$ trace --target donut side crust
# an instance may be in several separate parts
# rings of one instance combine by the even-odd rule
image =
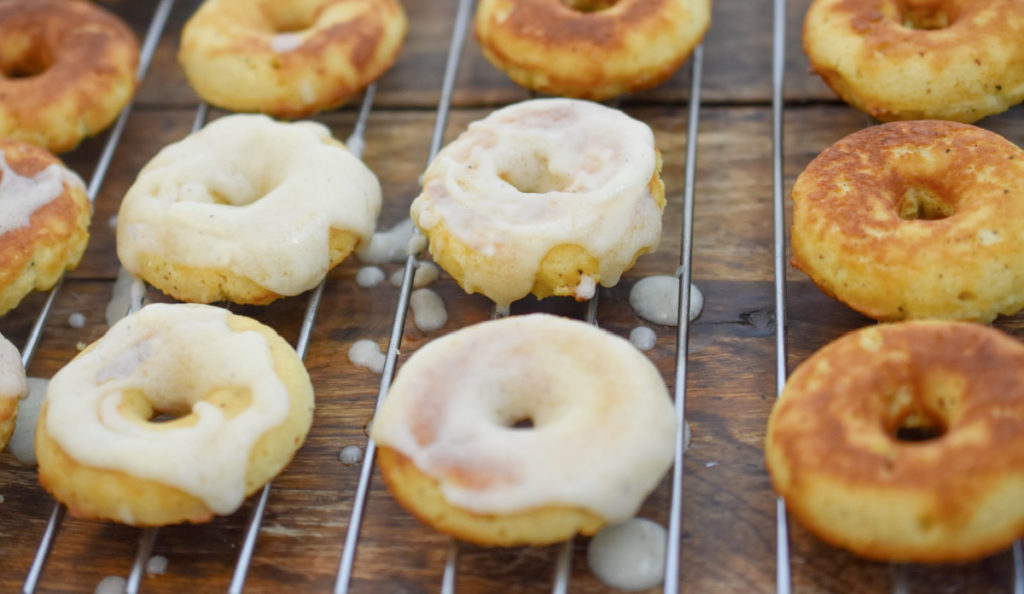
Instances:
[[[85,250],[89,235],[88,229],[93,213],[84,187],[65,181],[60,195],[33,212],[28,225],[0,234],[0,251],[4,256],[0,261],[0,316],[16,307],[25,296],[33,290],[47,290],[53,287],[66,270],[72,270],[78,265]],[[19,176],[32,177],[54,163],[63,167],[58,159],[37,146],[10,140],[0,140],[0,148],[9,166]]]
[[[873,326],[847,335],[819,350],[793,372],[769,419],[765,453],[774,488],[785,498],[791,515],[821,539],[867,558],[890,561],[935,563],[972,560],[1003,549],[1024,534],[1024,375],[1024,345],[992,328],[963,322],[919,321]],[[898,427],[946,425],[944,434],[925,441],[902,441],[895,436]]]
[[[132,271],[151,285],[177,300],[195,303],[212,303],[218,301],[230,301],[234,303],[252,305],[265,305],[285,296],[265,288],[249,278],[238,274],[227,268],[207,268],[182,265],[159,253],[144,253],[139,257],[140,269]],[[331,229],[329,237],[329,270],[341,263],[353,252],[360,240],[358,235],[345,230]]]
[[[447,502],[436,480],[420,472],[408,457],[389,447],[381,447],[377,453],[378,465],[394,498],[423,523],[462,540],[484,546],[514,546],[525,545],[540,546],[565,541],[575,534],[594,535],[605,523],[604,519],[588,510],[554,505],[507,514],[478,514],[455,506]]]
[[[35,433],[35,445],[39,468],[39,483],[59,501],[67,506],[69,513],[78,518],[109,520],[136,526],[158,526],[188,522],[199,523],[211,520],[214,514],[201,500],[177,488],[152,480],[132,476],[120,471],[79,464],[70,453],[61,448],[46,429],[47,402],[43,403]],[[276,332],[252,319],[230,314],[227,325],[235,332],[256,331],[266,338],[276,373],[290,395],[289,410],[285,421],[269,430],[254,443],[245,476],[245,495],[251,495],[284,469],[302,444],[311,425],[314,404],[313,389],[304,366],[293,349]],[[211,394],[206,397],[229,414],[238,401],[233,394]],[[189,417],[174,422],[147,425],[154,430],[160,430],[161,426],[189,422]]]
[[[0,452],[4,449],[9,442],[14,430],[16,422],[19,402],[17,398],[0,398]]]

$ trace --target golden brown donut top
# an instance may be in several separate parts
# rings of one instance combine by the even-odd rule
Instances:
[[[73,233],[78,225],[83,208],[89,208],[88,203],[80,197],[76,199],[72,192],[77,192],[84,196],[84,188],[64,183],[62,194],[38,208],[31,216],[29,225],[10,230],[0,228],[0,275],[0,287],[7,286],[22,270],[27,259],[32,258],[37,243],[56,243]],[[54,163],[62,166],[61,161],[44,149],[27,143],[6,139],[0,139],[0,154],[14,173],[24,177],[32,177]],[[0,172],[0,184],[4,183],[3,172]]]
[[[35,0],[28,2],[17,0],[0,0],[0,78],[4,79],[3,87],[11,86],[11,95],[22,90],[16,87],[39,84],[44,90],[55,94],[74,84],[77,79],[93,72],[113,68],[112,63],[130,56],[137,67],[138,59],[138,46],[133,32],[117,17],[86,2],[73,2],[65,0]]]
[[[268,0],[258,4],[258,10],[252,10],[248,3],[221,3],[218,11],[207,10],[203,15],[207,26],[214,24],[220,29],[232,33],[230,42],[225,38],[213,51],[231,54],[239,52],[257,54],[268,52],[267,38],[284,31],[316,31],[313,35],[304,36],[302,45],[286,52],[279,52],[276,56],[284,69],[290,64],[305,64],[320,59],[329,48],[346,48],[349,62],[357,70],[365,70],[375,58],[384,34],[386,20],[401,18],[401,8],[393,1],[368,2],[364,0],[317,0],[301,3],[286,3]]]
[[[670,0],[619,0],[615,2],[555,0],[517,0],[507,3],[508,12],[501,25],[518,36],[553,45],[562,45],[582,42],[605,47],[623,46],[624,36],[629,29],[641,23],[655,19],[657,14],[664,11]],[[570,4],[583,5],[612,4],[605,9],[589,11],[573,8]]]
[[[960,225],[971,210],[988,209],[987,220],[998,220],[1003,207],[999,197],[1024,191],[1024,151],[995,133],[967,124],[937,121],[892,122],[858,131],[837,142],[812,161],[798,179],[793,191],[794,201],[806,203],[809,221],[827,217],[829,234],[835,231],[862,241],[863,246],[884,252],[892,235],[899,226],[914,226],[917,241],[957,232],[969,235],[977,232],[977,225]],[[823,234],[827,227],[821,226],[818,231]]]
[[[924,58],[941,63],[945,54],[960,50],[957,46],[965,40],[981,40],[994,36],[1002,37],[1008,32],[1020,30],[1022,24],[1020,19],[1024,14],[1024,4],[1019,0],[839,0],[829,5],[828,18],[848,22],[852,30],[863,35],[866,43],[862,51],[868,54],[883,51],[892,58]]]
[[[982,325],[960,322],[917,321],[875,326],[856,331],[834,341],[805,361],[791,376],[770,417],[767,440],[789,464],[791,486],[824,475],[856,489],[896,489],[909,492],[925,491],[934,498],[943,522],[954,524],[970,512],[971,503],[1008,477],[1024,477],[1024,345],[997,330]],[[897,428],[914,426],[944,429],[942,435],[923,441],[903,441],[896,437]]]

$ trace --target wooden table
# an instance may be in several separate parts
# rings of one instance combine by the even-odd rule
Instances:
[[[719,0],[704,46],[704,73],[699,126],[692,272],[705,297],[705,310],[690,330],[686,416],[692,429],[692,446],[685,457],[681,586],[686,592],[771,592],[775,586],[775,498],[762,462],[765,421],[776,396],[772,238],[771,103],[771,3]],[[354,283],[360,264],[353,259],[330,273],[306,361],[316,389],[318,406],[312,432],[292,464],[274,481],[247,582],[250,591],[330,591],[335,579],[360,467],[341,463],[338,452],[347,445],[365,446],[365,427],[371,416],[381,377],[347,362],[351,343],[365,337],[386,346],[399,291],[389,284],[367,290]],[[137,171],[160,147],[187,134],[198,103],[175,60],[179,30],[196,3],[178,0],[138,97],[108,177],[97,197],[91,242],[82,265],[67,277],[29,371],[31,376],[48,378],[74,355],[78,344],[94,341],[107,330],[103,314],[118,266],[109,221]],[[365,160],[381,179],[386,202],[379,223],[383,229],[405,218],[427,158],[456,0],[406,1],[412,27],[396,66],[382,78],[367,130]],[[799,592],[880,592],[905,580],[912,592],[1009,592],[1012,569],[1009,553],[957,567],[899,567],[864,561],[823,544],[794,524],[791,533],[793,585]],[[619,107],[653,126],[663,157],[668,198],[663,239],[657,252],[643,257],[617,287],[601,290],[599,324],[620,336],[643,323],[627,305],[628,288],[647,275],[673,273],[679,264],[690,64],[663,86],[622,100]],[[422,592],[440,588],[448,539],[418,523],[394,503],[375,472],[356,555],[352,587],[357,592]],[[840,103],[808,69],[799,47],[800,25],[808,0],[790,0],[788,10],[784,168],[788,185],[810,159],[837,139],[870,123],[867,117]],[[143,579],[146,592],[221,591],[227,588],[249,515],[250,502],[240,512],[204,525],[161,528],[153,552],[170,560],[165,574]],[[39,585],[42,591],[91,591],[104,576],[129,574],[141,531],[120,525],[65,519]],[[0,591],[20,589],[54,503],[37,484],[35,470],[2,453],[0,465]],[[461,545],[456,567],[459,592],[541,592],[550,589],[556,548],[492,550]],[[801,273],[788,270],[788,342],[791,367],[831,339],[871,322],[821,294]],[[496,107],[530,96],[487,63],[471,37],[464,48],[447,135],[449,139]],[[481,296],[467,296],[445,275],[434,287],[446,302],[450,322],[441,330],[424,334],[409,322],[401,346],[402,360],[431,338],[490,317],[491,303]],[[301,295],[264,307],[234,307],[276,328],[294,345],[308,298]],[[21,347],[45,297],[35,294],[0,320],[0,331]],[[674,383],[675,328],[656,326],[657,344],[649,353],[671,387]],[[607,591],[586,566],[586,539],[576,539],[570,583],[572,592]],[[107,4],[143,36],[156,2],[118,0]],[[982,122],[1019,144],[1024,142],[1024,107]],[[106,137],[100,136],[64,157],[88,180]],[[581,316],[584,306],[558,299],[514,304],[513,313],[538,310]],[[351,132],[359,102],[319,117],[342,139]],[[663,524],[668,522],[670,492],[666,479],[640,513]],[[998,320],[996,325],[1024,339],[1021,316]],[[73,311],[86,314],[85,328],[72,328],[67,319]],[[165,299],[152,289],[150,299]]]

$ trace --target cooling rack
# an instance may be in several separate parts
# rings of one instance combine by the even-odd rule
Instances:
[[[641,511],[671,532],[665,592],[843,592],[1020,591],[1020,548],[974,564],[946,567],[893,566],[864,562],[820,543],[785,519],[783,503],[771,492],[761,457],[764,423],[790,363],[797,363],[831,338],[868,322],[831,302],[797,274],[787,278],[785,264],[785,189],[807,161],[837,138],[865,124],[864,117],[835,101],[815,78],[805,75],[796,26],[809,0],[774,1],[770,27],[768,13],[735,0],[717,0],[709,36],[676,77],[658,89],[625,99],[619,107],[652,125],[664,157],[668,202],[662,246],[640,260],[621,282],[585,305],[556,301],[514,303],[511,316],[541,309],[586,320],[622,335],[641,323],[628,306],[628,289],[639,277],[679,272],[681,311],[687,311],[691,278],[705,294],[705,311],[693,325],[657,328],[658,344],[649,354],[673,391],[679,417],[692,426],[693,444],[683,457],[679,440],[676,466]],[[277,328],[305,359],[317,390],[318,406],[311,436],[290,467],[235,514],[204,525],[142,530],[71,519],[35,483],[34,473],[3,453],[0,465],[0,591],[89,591],[105,576],[123,576],[126,591],[311,591],[608,592],[586,567],[586,539],[539,549],[490,550],[448,540],[417,523],[392,501],[372,463],[373,447],[362,429],[404,358],[438,335],[497,315],[483,297],[465,295],[447,278],[433,286],[447,303],[450,324],[439,332],[423,333],[406,319],[414,258],[388,265],[405,271],[403,285],[367,290],[354,286],[358,263],[344,263],[315,291],[261,308],[235,308]],[[484,62],[467,28],[473,0],[446,0],[430,3],[406,2],[412,29],[399,63],[353,105],[319,117],[378,173],[385,191],[382,229],[404,219],[424,165],[445,141],[497,107],[529,96]],[[97,200],[93,228],[102,227],[139,167],[163,145],[207,120],[206,107],[196,105],[173,61],[177,33],[197,1],[115,2],[110,8],[129,15],[143,38],[140,77],[146,77],[134,110],[124,112],[113,130],[67,157],[78,172],[90,171],[89,197]],[[100,228],[79,270],[51,294],[34,296],[0,322],[0,329],[22,347],[31,375],[48,377],[74,354],[76,343],[98,339],[106,325],[91,318],[85,329],[68,328],[64,316],[106,304],[116,261],[109,232]],[[380,377],[346,362],[347,347],[358,338],[376,339],[388,357]],[[1013,113],[993,120],[992,127],[1019,143],[1024,137],[1024,120]],[[346,467],[337,458],[344,446],[360,446],[366,462]],[[168,559],[167,573],[153,576],[145,566],[154,554]],[[1024,337],[1016,317],[1003,324]]]

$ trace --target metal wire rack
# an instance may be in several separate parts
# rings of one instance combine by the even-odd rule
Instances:
[[[679,429],[676,438],[676,457],[673,475],[673,489],[665,579],[665,592],[678,592],[682,498],[682,467],[684,446],[686,353],[690,300],[690,267],[692,240],[692,221],[694,194],[694,175],[696,164],[696,135],[700,105],[700,88],[703,57],[702,48],[698,47],[693,54],[693,71],[689,122],[687,130],[687,149],[684,197],[683,245],[679,289],[679,317],[675,393],[676,411]],[[428,164],[440,150],[451,106],[452,95],[473,4],[472,0],[460,0],[454,19],[454,25],[428,159]],[[338,594],[345,593],[349,590],[376,447],[372,439],[368,439],[334,590]],[[406,259],[403,281],[386,354],[386,360],[377,399],[377,411],[382,404],[392,381],[407,314],[414,270],[418,262],[414,254]],[[571,540],[561,546],[557,554],[552,590],[555,594],[568,592],[572,545]],[[440,591],[447,594],[455,591],[458,544],[453,538],[448,545]],[[588,322],[597,325],[597,296],[588,302],[585,318]],[[508,313],[496,309],[493,316],[500,317]]]
[[[697,46],[691,59],[692,72],[686,135],[682,238],[679,273],[679,325],[677,330],[674,387],[675,408],[679,429],[675,445],[676,456],[672,475],[664,590],[667,594],[680,591],[684,438],[691,274],[697,146],[704,58],[703,47]],[[772,107],[772,165],[775,325],[777,393],[781,394],[788,372],[786,304],[785,216],[783,130],[786,21],[786,0],[773,0]],[[458,0],[428,157],[429,163],[441,148],[449,116],[459,65],[474,0]],[[341,544],[334,592],[349,592],[374,461],[375,444],[368,440],[344,540]],[[399,346],[402,341],[418,258],[407,256],[377,397],[377,407],[383,402],[396,370]],[[271,489],[269,483],[254,499],[229,586],[232,593],[243,591]],[[788,594],[792,589],[791,558],[785,501],[780,496],[776,501],[776,592]],[[65,515],[65,509],[58,503],[53,509],[22,588],[25,593],[35,592]],[[129,104],[110,131],[87,188],[90,201],[94,201],[102,186],[132,110]],[[144,79],[160,38],[175,0],[159,0],[141,48],[138,79]],[[136,555],[124,590],[137,593],[158,536],[157,529],[140,530]],[[23,364],[30,365],[63,282],[50,291],[22,350]],[[346,143],[355,156],[362,156],[366,126],[376,97],[376,85],[371,85],[364,94],[355,125]],[[324,290],[323,283],[311,292],[295,348],[304,360]],[[572,541],[558,548],[551,588],[554,593],[569,592],[572,555]],[[440,591],[455,592],[459,543],[449,539]],[[1024,594],[1024,554],[1020,540],[1012,548],[1012,587],[1014,594]],[[891,589],[894,593],[912,590],[902,565],[894,567]],[[587,303],[585,320],[597,324],[598,296]],[[207,118],[207,105],[198,105],[192,129],[200,128]],[[508,315],[497,310],[495,316]]]
[[[773,0],[772,53],[772,180],[773,202],[773,240],[776,349],[776,394],[780,397],[788,375],[787,322],[785,205],[784,150],[783,139],[785,102],[784,98],[786,23],[786,0]],[[789,540],[788,519],[785,500],[780,495],[776,501],[776,591],[781,594],[789,594],[792,590],[791,559]],[[1024,594],[1024,557],[1021,540],[1017,540],[1012,547],[1012,589],[1015,594]],[[905,564],[896,564],[892,573],[891,591],[895,594],[905,593],[911,591]]]
[[[670,536],[665,578],[665,592],[678,592],[682,494],[682,462],[684,443],[686,356],[690,294],[690,269],[697,125],[699,116],[702,49],[698,47],[693,58],[692,91],[688,125],[684,201],[684,233],[679,276],[679,319],[675,398],[679,431],[676,437],[676,460],[672,481],[672,502],[669,531]],[[473,0],[459,0],[428,161],[440,150],[447,122],[460,57],[473,4]],[[335,591],[346,592],[349,586],[375,448],[371,439],[367,444],[359,484],[339,567]],[[378,396],[378,406],[383,400],[393,378],[407,313],[417,259],[411,254],[407,260]],[[271,487],[270,483],[256,496],[229,589],[230,593],[242,591]],[[57,503],[52,512],[23,586],[26,593],[35,591],[65,514],[63,506]],[[109,136],[88,187],[89,199],[94,200],[103,183],[130,114],[130,106],[122,112]],[[173,0],[160,0],[142,46],[138,79],[144,79],[173,4]],[[152,553],[159,531],[152,528],[141,530],[136,554],[124,591],[132,593],[139,591],[146,564]],[[59,283],[50,293],[35,323],[23,352],[23,363],[28,367],[61,286]],[[322,283],[311,293],[296,348],[301,358],[305,357],[324,287]],[[361,156],[365,129],[375,96],[376,85],[371,85],[365,93],[354,131],[346,143],[357,156]],[[572,545],[571,541],[561,546],[557,556],[553,592],[568,592]],[[453,539],[449,544],[441,591],[454,592],[458,545]],[[199,130],[207,118],[207,106],[199,104],[191,131]],[[588,322],[597,325],[597,296],[588,303],[585,317]],[[141,305],[137,300],[131,308],[136,309]]]

